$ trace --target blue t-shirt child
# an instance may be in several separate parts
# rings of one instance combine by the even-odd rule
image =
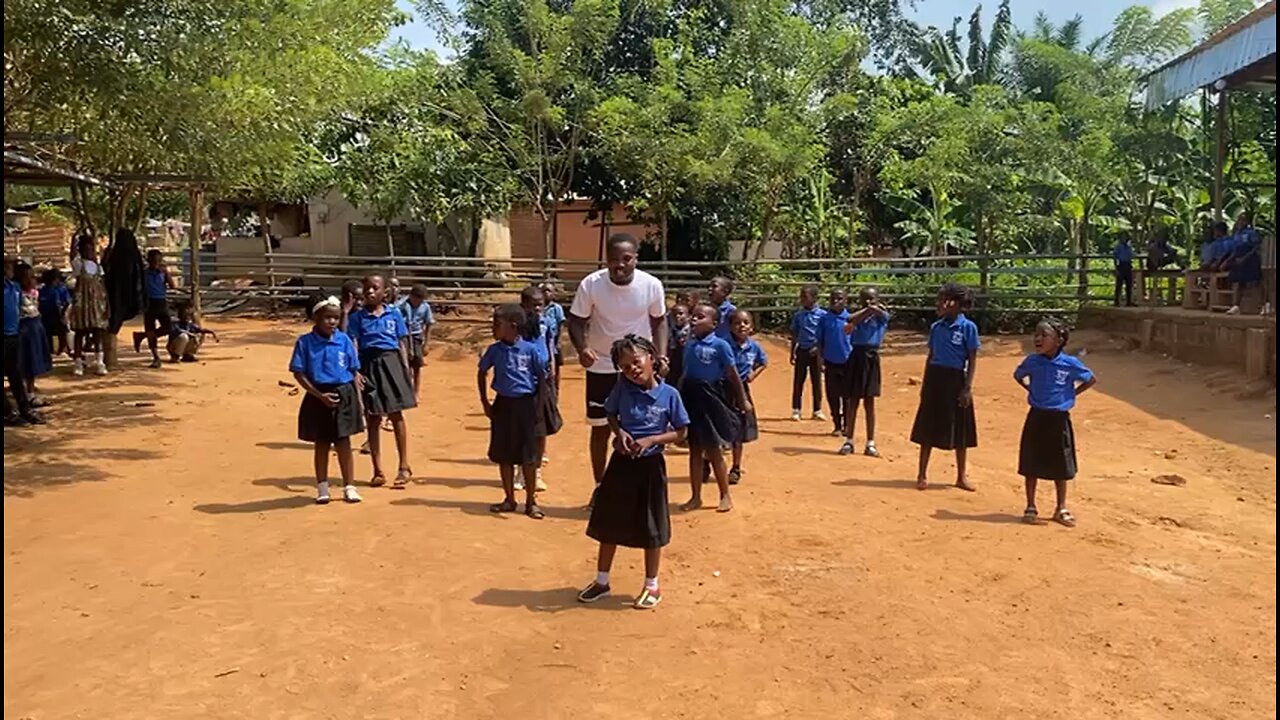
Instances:
[[[851,346],[850,335],[843,332],[849,316],[847,309],[837,313],[827,311],[821,319],[819,329],[819,343],[823,360],[829,363],[842,364],[847,361],[851,353]]]
[[[369,350],[397,350],[400,346],[400,339],[408,337],[408,331],[404,317],[398,310],[391,306],[384,305],[381,313],[376,315],[364,307],[351,314],[348,320],[348,330],[362,352]]]
[[[677,430],[689,426],[690,420],[680,395],[675,388],[661,381],[653,388],[647,389],[625,379],[619,379],[604,403],[607,416],[616,417],[619,427],[636,440],[661,434],[673,429]],[[641,452],[642,457],[660,454],[665,450],[662,445],[654,445]]]
[[[494,374],[491,387],[499,396],[510,397],[520,397],[534,395],[537,390],[538,381],[547,372],[546,363],[539,351],[537,343],[522,339],[518,339],[512,343],[498,341],[491,344],[480,358],[478,366],[481,373],[487,373],[491,368]]]
[[[741,381],[746,382],[755,368],[767,366],[768,362],[767,354],[761,345],[753,338],[748,337],[743,343],[734,345],[735,366]]]
[[[360,362],[352,339],[340,330],[335,330],[331,336],[326,338],[313,331],[298,338],[289,365],[289,371],[302,373],[317,386],[343,385],[352,382],[360,367]]]
[[[436,324],[429,302],[423,300],[416,308],[412,306],[407,296],[396,303],[395,307],[404,317],[407,331],[410,336],[423,336],[426,327]]]
[[[567,320],[564,309],[560,304],[553,302],[547,304],[543,312],[543,319],[547,326],[549,334],[549,340],[554,354],[559,354],[559,344],[562,330]]]
[[[167,275],[165,271],[161,269],[154,269],[148,268],[146,271],[146,279],[145,279],[147,298],[150,300],[165,300],[168,288]]]
[[[977,351],[981,346],[976,325],[961,312],[952,321],[941,317],[931,325],[928,343],[930,353],[929,364],[961,370],[966,370],[969,353]]]
[[[1025,378],[1029,378],[1028,401],[1031,407],[1050,411],[1069,411],[1074,407],[1076,396],[1076,383],[1093,379],[1093,373],[1075,356],[1060,352],[1057,356],[1050,358],[1038,353],[1028,355],[1014,371],[1014,378],[1020,382]]]
[[[64,284],[46,284],[39,289],[38,305],[42,317],[54,320],[62,316],[65,311],[72,303],[71,290]]]
[[[19,318],[21,298],[21,288],[15,281],[6,278],[4,282],[3,313],[3,329],[5,337],[17,336],[19,329]]]
[[[818,345],[818,336],[821,319],[827,314],[825,309],[815,306],[811,308],[800,308],[793,315],[791,323],[791,332],[795,340],[797,349],[807,351]]]
[[[729,299],[725,299],[718,307],[719,317],[719,322],[715,331],[717,336],[727,341],[731,340],[730,317],[735,310],[736,312],[736,307]]]
[[[703,382],[714,382],[724,379],[728,370],[735,367],[735,359],[733,349],[727,341],[715,334],[710,334],[701,338],[691,337],[685,345],[684,358],[684,375],[686,379]]]
[[[887,315],[879,312],[875,312],[858,323],[849,335],[850,346],[860,347],[880,347],[888,327],[889,319]]]

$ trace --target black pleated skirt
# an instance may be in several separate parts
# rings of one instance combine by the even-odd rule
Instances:
[[[537,393],[535,399],[537,410],[535,421],[535,435],[541,439],[555,434],[563,427],[563,420],[558,408],[558,395],[554,386],[550,379],[544,377],[539,382]]]
[[[965,375],[963,370],[933,364],[929,364],[926,369],[922,385],[920,404],[914,422],[910,438],[912,442],[924,446],[947,450],[977,447],[976,418],[972,402],[966,407],[960,405],[959,397],[964,387]]]
[[[332,442],[361,433],[365,428],[357,390],[352,382],[340,385],[317,385],[317,389],[324,393],[336,393],[339,397],[339,405],[334,408],[327,407],[322,401],[308,393],[303,396],[298,415],[298,439],[305,442]]]
[[[658,548],[669,544],[671,535],[665,459],[662,453],[645,457],[633,458],[614,451],[600,485],[596,490],[586,534],[599,542],[635,548]]]
[[[365,379],[364,398],[364,408],[367,415],[386,415],[415,407],[416,403],[411,379],[402,361],[398,350],[373,349],[361,352],[361,372]]]
[[[1033,408],[1028,413],[1021,435],[1018,471],[1022,476],[1050,480],[1072,480],[1078,472],[1073,428],[1069,412]]]
[[[862,399],[879,397],[881,393],[881,365],[878,347],[861,345],[853,347],[847,366],[847,397]]]
[[[757,414],[754,405],[749,382],[744,381],[744,389],[747,400],[751,403],[752,407],[750,411],[745,411],[738,407],[741,423],[741,430],[739,438],[739,442],[744,443],[754,442],[759,438],[759,434]]]
[[[681,395],[690,419],[687,437],[690,447],[728,449],[738,440],[742,431],[742,419],[740,413],[727,399],[725,381],[719,380],[709,382],[696,380],[686,377],[681,387]]]
[[[537,394],[521,396],[497,396],[492,403],[488,457],[489,461],[502,465],[532,465],[541,463],[540,437],[537,432],[539,409]]]

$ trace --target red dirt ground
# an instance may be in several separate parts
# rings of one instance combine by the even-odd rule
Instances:
[[[1079,528],[1021,525],[1022,489],[1014,470],[1025,399],[1009,377],[1022,349],[1015,340],[989,339],[980,356],[976,390],[980,443],[970,462],[977,495],[950,489],[951,457],[936,457],[931,491],[913,490],[915,448],[907,442],[922,361],[918,336],[894,335],[886,358],[879,442],[885,458],[839,457],[823,423],[788,420],[789,374],[782,345],[768,344],[776,365],[756,385],[763,439],[750,447],[735,513],[676,514],[662,575],[665,602],[650,614],[631,610],[624,600],[641,586],[640,552],[622,551],[613,576],[623,596],[588,608],[574,603],[574,591],[592,577],[595,547],[583,533],[590,479],[581,414],[582,374],[571,366],[562,392],[567,428],[550,441],[546,521],[490,516],[485,506],[499,497],[496,469],[485,462],[486,424],[474,395],[474,353],[483,329],[433,351],[423,408],[409,415],[417,483],[406,491],[366,489],[364,505],[314,507],[309,448],[294,441],[297,399],[280,385],[298,323],[214,320],[224,336],[200,364],[149,371],[133,355],[108,379],[53,377],[43,383],[55,403],[48,428],[4,431],[5,718],[564,718],[584,715],[613,718],[1260,718],[1276,716],[1276,527],[1274,390],[1246,388],[1232,375],[1129,352],[1098,337],[1081,339],[1100,382],[1074,413],[1083,467],[1072,494]],[[686,499],[684,456],[672,453],[672,500]],[[1185,488],[1153,484],[1152,477],[1172,472],[1186,478]]]

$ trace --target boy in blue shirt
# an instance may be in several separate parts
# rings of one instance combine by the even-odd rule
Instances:
[[[411,287],[409,294],[398,302],[396,307],[404,317],[408,334],[408,355],[415,397],[420,403],[421,373],[427,355],[431,330],[435,322],[431,307],[427,299],[427,289],[425,285],[416,284]]]
[[[26,379],[23,371],[19,333],[20,305],[23,294],[19,285],[13,278],[16,264],[15,258],[4,257],[4,283],[3,316],[4,343],[3,354],[5,375],[17,405],[16,410],[10,403],[5,394],[4,425],[42,424],[45,420],[32,409],[31,401],[26,388]]]
[[[802,398],[806,376],[810,381],[813,398],[813,419],[825,420],[821,407],[821,360],[818,349],[819,326],[825,311],[817,305],[818,287],[808,284],[800,292],[800,308],[793,314],[790,326],[790,361],[793,366],[792,421],[800,421]]]
[[[1060,321],[1046,318],[1037,325],[1033,339],[1036,352],[1027,356],[1013,373],[1014,380],[1028,392],[1029,410],[1021,436],[1019,459],[1019,474],[1024,475],[1027,505],[1023,516],[1024,522],[1037,523],[1036,492],[1038,479],[1054,480],[1056,492],[1056,505],[1052,520],[1068,527],[1075,527],[1076,521],[1066,506],[1067,482],[1075,477],[1077,469],[1074,435],[1070,414],[1077,396],[1096,385],[1096,377],[1079,359],[1063,352],[1069,337],[1068,327]]]
[[[715,331],[716,335],[722,339],[729,341],[731,335],[729,318],[736,309],[736,305],[729,299],[734,289],[734,283],[730,278],[723,276],[716,276],[711,279],[708,286],[708,302],[719,312],[719,322]]]
[[[146,298],[146,307],[144,311],[144,332],[133,332],[133,343],[135,352],[140,352],[142,339],[146,340],[152,356],[152,360],[149,366],[154,369],[162,366],[158,349],[158,340],[161,335],[168,337],[172,322],[167,301],[167,292],[171,289],[176,289],[177,285],[164,263],[162,251],[154,248],[148,251],[146,257],[147,267],[144,274],[144,287]]]
[[[750,389],[751,383],[767,368],[768,360],[765,350],[751,335],[753,331],[752,315],[747,310],[735,310],[731,320],[732,342],[735,368],[742,383],[745,396],[750,404],[750,409],[740,409],[742,420],[742,431],[733,445],[732,456],[733,462],[728,474],[729,485],[739,484],[743,473],[742,469],[743,449],[744,444],[759,439],[758,422]]]
[[[844,329],[849,316],[846,307],[846,292],[842,289],[831,290],[828,309],[819,321],[818,344],[826,381],[826,394],[833,424],[831,436],[837,437],[844,433],[847,408],[845,406],[848,385],[847,366],[852,350],[849,335]]]
[[[38,301],[41,318],[50,342],[52,355],[71,354],[67,314],[72,302],[72,295],[61,270],[52,267],[44,273]]]
[[[972,307],[973,295],[967,287],[950,281],[941,287],[937,296],[937,320],[931,325],[928,341],[928,357],[921,389],[920,402],[911,433],[911,441],[920,446],[917,482],[917,489],[927,489],[927,468],[933,448],[955,451],[957,473],[956,486],[967,491],[976,491],[966,476],[967,448],[976,447],[976,422],[971,391],[980,341],[976,325],[964,315]]]
[[[540,284],[544,297],[543,320],[547,327],[553,355],[554,375],[554,383],[558,395],[560,384],[560,371],[564,363],[562,353],[560,348],[561,332],[567,321],[564,308],[556,301],[557,293],[557,284],[551,281]]]
[[[1114,304],[1120,306],[1121,290],[1123,286],[1126,306],[1132,306],[1133,274],[1133,251],[1128,236],[1122,236],[1112,252],[1115,263],[1115,275]]]

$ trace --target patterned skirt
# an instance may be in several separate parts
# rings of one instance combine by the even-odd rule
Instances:
[[[70,325],[73,330],[80,331],[105,330],[108,326],[109,313],[106,289],[100,277],[82,276],[77,279],[74,291],[73,302],[69,312]]]

